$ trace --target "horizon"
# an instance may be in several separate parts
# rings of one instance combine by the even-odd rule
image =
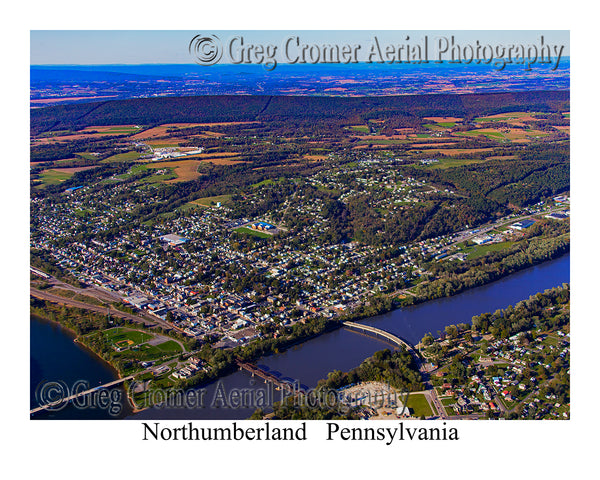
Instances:
[[[30,65],[95,65],[194,64],[189,51],[192,42],[199,32],[191,30],[30,30]],[[546,45],[560,45],[564,46],[563,56],[570,56],[570,31],[564,30],[364,30],[206,30],[204,34],[216,37],[220,46],[226,41],[242,38],[245,47],[261,46],[283,47],[283,39],[296,36],[301,45],[358,45],[366,47],[376,39],[382,46],[418,45],[423,39],[431,39],[432,52],[436,40],[451,39],[461,46],[478,44],[496,46],[536,44],[543,38]],[[228,64],[224,57],[222,64]]]

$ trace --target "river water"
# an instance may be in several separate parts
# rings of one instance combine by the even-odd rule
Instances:
[[[470,323],[472,317],[481,313],[494,311],[527,298],[536,293],[570,281],[570,254],[559,258],[522,271],[490,284],[450,297],[436,300],[362,320],[361,322],[386,330],[414,344],[429,331],[435,336],[449,324]],[[318,337],[281,353],[262,358],[257,363],[278,375],[296,380],[307,387],[313,387],[332,370],[349,370],[377,351],[390,346],[384,341],[342,328]],[[192,400],[197,408],[157,407],[132,415],[127,407],[117,416],[140,420],[157,419],[243,419],[252,414],[256,407],[280,398],[281,393],[245,372],[236,372],[198,390]],[[32,405],[34,405],[34,392],[41,379],[87,379],[92,386],[116,378],[114,372],[88,351],[76,345],[62,329],[37,320],[31,319],[31,371]],[[59,412],[44,415],[39,418],[113,418],[107,411],[97,408],[93,410],[76,409],[69,406]]]

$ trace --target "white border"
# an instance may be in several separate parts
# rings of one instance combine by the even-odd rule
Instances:
[[[2,191],[3,263],[2,285],[5,327],[3,413],[9,428],[1,429],[9,444],[4,470],[34,473],[53,478],[116,476],[172,477],[182,475],[229,477],[238,474],[246,478],[323,476],[328,475],[368,478],[379,475],[455,478],[526,476],[554,478],[590,468],[596,452],[598,386],[593,373],[598,335],[595,282],[597,261],[595,201],[598,155],[593,141],[597,139],[597,94],[595,25],[591,23],[593,12],[580,12],[562,2],[529,3],[509,1],[487,4],[479,2],[424,2],[383,4],[352,2],[335,5],[315,1],[299,3],[223,2],[207,5],[203,2],[127,2],[107,0],[99,3],[74,2],[14,3],[5,13],[3,82],[4,102],[2,115],[4,182]],[[30,422],[24,405],[28,405],[28,277],[25,266],[28,261],[28,102],[29,29],[279,29],[335,29],[430,29],[571,29],[572,82],[572,224],[573,228],[572,271],[573,296],[572,419],[568,422],[460,422],[461,442],[407,443],[386,447],[375,442],[329,442],[317,439],[308,443],[207,444],[192,442],[142,442],[139,422]],[[325,430],[324,424],[310,425],[309,431]]]

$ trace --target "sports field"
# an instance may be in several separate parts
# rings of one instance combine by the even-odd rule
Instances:
[[[106,343],[112,344],[120,348],[136,345],[146,342],[154,338],[152,335],[138,330],[132,330],[121,327],[114,328],[104,331],[104,335]]]

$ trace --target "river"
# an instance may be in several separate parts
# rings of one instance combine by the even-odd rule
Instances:
[[[388,331],[416,344],[428,331],[435,335],[447,325],[461,323],[470,323],[472,316],[506,307],[539,292],[570,281],[570,253],[559,258],[514,274],[490,284],[470,290],[457,295],[394,311],[360,321]],[[372,338],[362,334],[342,328],[320,336],[281,353],[262,358],[257,363],[284,377],[292,378],[309,387],[313,387],[332,370],[348,370],[356,366],[376,351],[390,346],[385,341]],[[157,419],[246,419],[254,410],[256,404],[261,405],[267,400],[278,400],[280,393],[258,379],[256,380],[245,372],[236,372],[196,391],[198,395],[194,399],[199,407],[193,409],[175,408],[153,408],[131,416],[129,410],[124,410],[119,416],[138,420]],[[100,381],[98,369],[99,360],[89,352],[75,345],[71,340],[57,339],[55,334],[45,342],[33,344],[39,321],[32,321],[32,393],[36,386],[33,373],[34,360],[40,364],[39,357],[48,349],[55,349],[53,342],[61,345],[62,359],[55,358],[45,366],[44,376],[35,378],[90,378],[90,383]],[[111,417],[106,412],[96,409],[94,415],[85,417],[85,411],[69,412],[75,408],[67,407],[62,411],[53,413],[53,418],[101,418],[104,412],[105,419]],[[88,357],[87,361],[79,360],[77,374],[73,376],[76,364],[69,360],[75,348]],[[227,408],[234,398],[240,398],[237,408]],[[93,375],[79,372],[79,368],[89,368]]]

